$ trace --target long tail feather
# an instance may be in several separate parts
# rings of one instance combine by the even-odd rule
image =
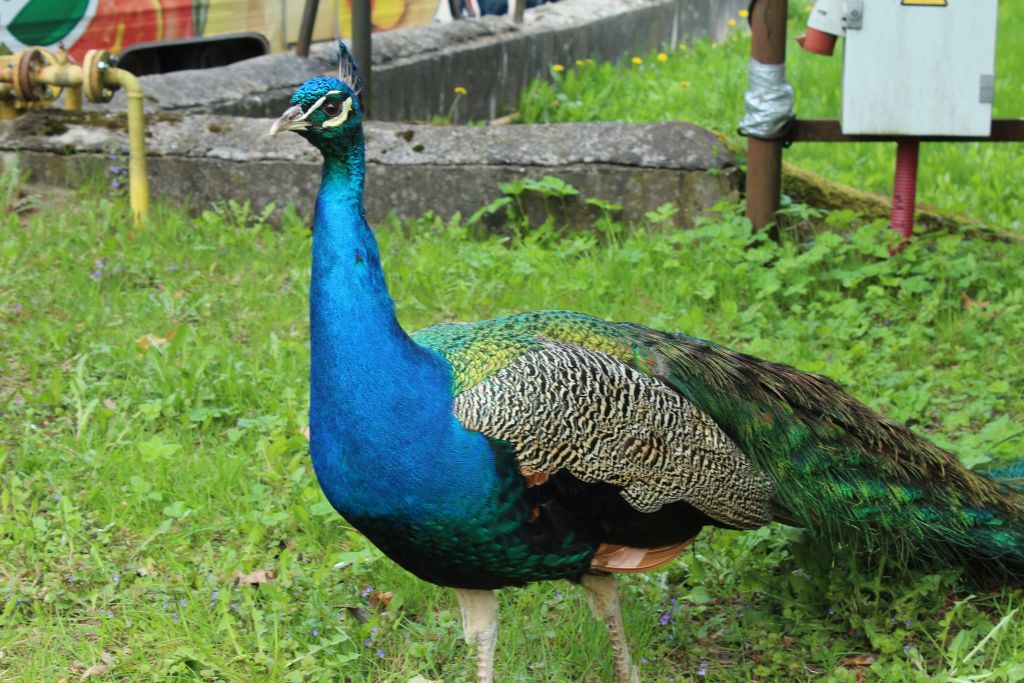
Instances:
[[[857,546],[866,552],[888,549],[909,560],[931,560],[1024,578],[1024,461],[985,476],[966,469],[953,454],[857,401],[830,379],[747,356],[703,340],[645,331],[670,363],[658,373],[696,404],[704,408],[774,482],[781,518],[799,523],[817,537],[837,548]]]

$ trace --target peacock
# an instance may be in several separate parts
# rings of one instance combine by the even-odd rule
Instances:
[[[444,323],[409,334],[398,324],[363,201],[365,166],[362,88],[356,64],[342,44],[337,77],[315,77],[300,86],[270,132],[295,131],[322,152],[323,165],[313,227],[311,286],[310,454],[317,479],[331,505],[390,558],[421,579],[453,588],[461,609],[465,639],[477,645],[477,680],[491,682],[499,621],[495,589],[564,578],[581,584],[593,614],[607,626],[619,683],[639,681],[630,662],[614,575],[649,571],[671,563],[706,525],[743,531],[776,522],[803,527],[825,546],[856,547],[1016,576],[1024,575],[1024,495],[1019,490],[1022,466],[987,476],[963,468],[955,456],[852,398],[830,379],[739,353],[710,341],[566,311],[531,312],[471,323]]]

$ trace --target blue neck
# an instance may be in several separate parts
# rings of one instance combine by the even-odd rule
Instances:
[[[480,446],[483,439],[462,429],[452,415],[451,370],[442,357],[414,343],[399,326],[381,268],[378,246],[363,211],[364,156],[361,130],[345,143],[345,153],[325,149],[323,178],[316,206],[310,298],[311,342],[311,453],[318,478],[330,502],[351,521],[365,517],[399,514],[430,515],[457,490],[445,470],[470,464],[480,470],[480,458],[490,451]]]

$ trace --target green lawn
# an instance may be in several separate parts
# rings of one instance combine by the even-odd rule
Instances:
[[[519,104],[523,122],[553,122],[610,120],[639,122],[682,119],[723,132],[738,145],[744,144],[735,131],[743,115],[743,95],[746,90],[750,43],[745,19],[739,18],[730,38],[716,45],[704,40],[685,46],[666,46],[662,62],[656,53],[635,56],[642,61],[637,65],[627,57],[618,65],[585,61],[554,67],[551,83],[539,80],[527,87]],[[1020,143],[922,144],[918,200],[946,209],[958,211],[999,227],[1024,230],[1024,153]],[[891,192],[895,153],[895,143],[799,143],[785,151],[786,160],[840,182],[887,195]],[[838,118],[840,109],[841,47],[832,59],[808,54],[791,41],[788,47],[788,75],[795,89],[797,114],[804,118]],[[996,118],[1024,118],[1024,4],[1013,0],[1001,1],[997,57]],[[790,38],[803,32],[809,7],[802,1],[791,1]]]
[[[42,201],[50,207],[32,215],[7,214],[0,239],[0,681],[110,680],[129,681],[407,681],[417,675],[450,683],[472,681],[472,651],[459,641],[458,607],[447,592],[417,581],[381,556],[329,509],[312,476],[302,435],[307,410],[309,233],[305,222],[287,210],[279,230],[239,207],[208,211],[192,221],[180,210],[158,205],[150,228],[133,230],[124,204],[87,193]],[[1024,288],[1020,268],[1024,246],[933,235],[920,238],[899,258],[887,258],[888,230],[837,211],[826,218],[796,206],[792,222],[824,220],[832,227],[808,242],[788,235],[780,245],[751,234],[737,206],[723,206],[721,216],[685,233],[660,224],[625,233],[615,224],[560,237],[548,228],[520,229],[518,238],[477,237],[477,225],[426,219],[380,226],[382,252],[402,321],[410,328],[450,319],[471,320],[525,309],[562,307],[699,335],[748,352],[835,376],[869,404],[954,448],[971,464],[1020,456],[1024,415]],[[894,559],[863,575],[841,558],[832,566],[794,531],[778,527],[745,533],[707,532],[669,570],[624,580],[628,632],[645,681],[938,680],[1024,681],[1024,666],[1013,661],[1024,648],[1024,620],[1012,617],[1024,593],[964,588],[952,572],[903,574]],[[505,593],[497,664],[504,681],[611,681],[606,639],[573,586],[560,582]],[[382,611],[375,590],[393,594]]]

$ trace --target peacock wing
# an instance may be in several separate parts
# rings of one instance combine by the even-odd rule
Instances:
[[[418,337],[440,352],[451,362],[455,376],[454,414],[466,428],[512,445],[527,484],[543,483],[549,476],[564,470],[582,482],[614,485],[628,504],[638,512],[651,513],[682,500],[726,527],[753,528],[772,521],[772,484],[708,414],[660,378],[644,370],[632,357],[640,346],[648,348],[636,330],[573,314],[553,311],[545,321],[542,314],[528,314],[447,329],[461,339],[438,344],[437,331]]]

